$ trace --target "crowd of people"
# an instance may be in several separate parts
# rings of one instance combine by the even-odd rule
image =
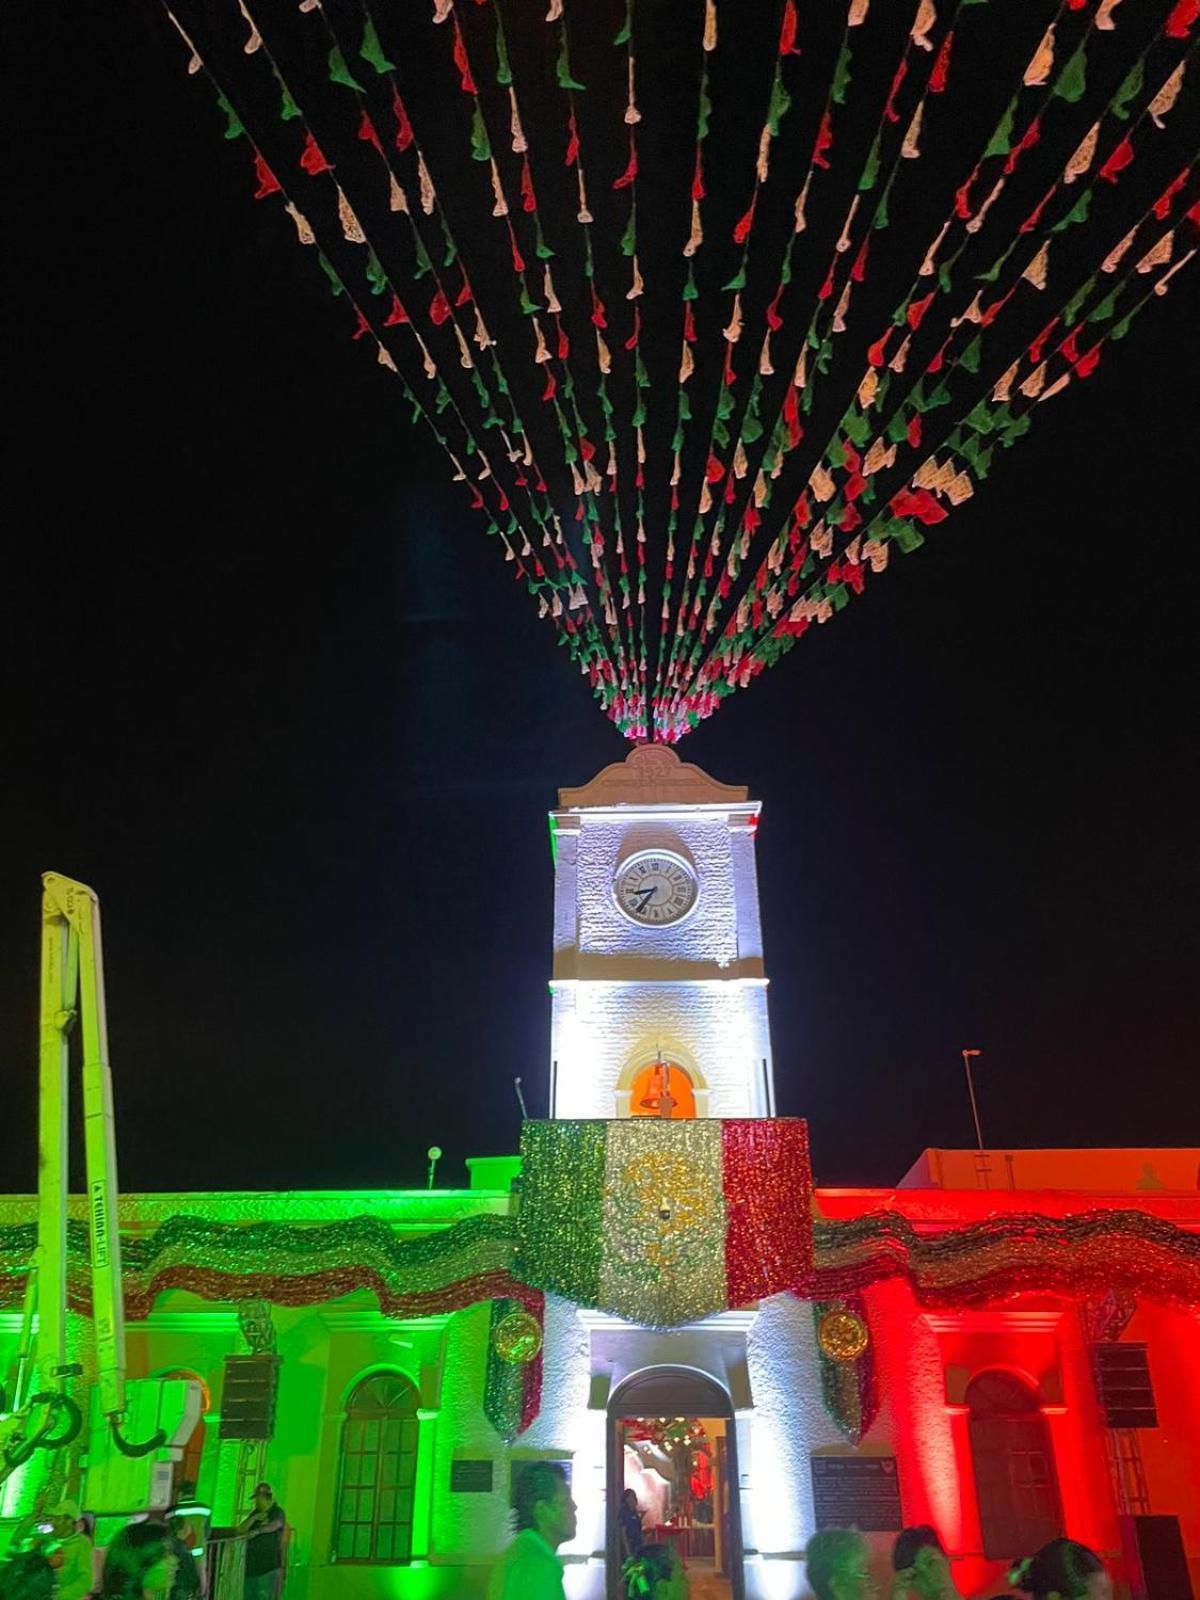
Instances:
[[[0,1600],[200,1600],[204,1588],[182,1516],[144,1517],[127,1523],[107,1545],[101,1566],[96,1560],[90,1523],[75,1502],[63,1501],[46,1514],[33,1535],[0,1569]],[[564,1568],[557,1551],[576,1535],[576,1508],[564,1468],[557,1462],[535,1462],[520,1477],[515,1488],[515,1538],[492,1569],[486,1600],[564,1600]],[[1015,1565],[1008,1575],[1009,1589],[1042,1600],[1112,1600],[1112,1583],[1098,1555],[1079,1543],[1059,1537]],[[627,1492],[618,1511],[623,1580],[628,1600],[690,1600],[689,1571],[673,1544],[642,1542],[636,1497]],[[881,1600],[880,1588],[871,1570],[867,1540],[853,1528],[820,1531],[809,1542],[804,1560],[812,1600]],[[893,1575],[885,1600],[960,1600],[947,1554],[935,1529],[927,1525],[905,1529],[895,1540],[892,1553]],[[244,1600],[280,1600],[286,1516],[267,1483],[258,1484],[250,1512],[234,1532],[246,1540]]]
[[[94,1525],[75,1502],[64,1500],[42,1515],[27,1537],[14,1541],[14,1550],[0,1569],[0,1600],[149,1600],[200,1600],[204,1589],[193,1532],[185,1516],[171,1512],[132,1519],[116,1533],[99,1557],[94,1546]],[[244,1600],[279,1600],[283,1573],[283,1541],[287,1518],[267,1483],[258,1484],[249,1514],[233,1532],[245,1540]]]
[[[525,1471],[516,1485],[514,1512],[516,1536],[492,1571],[486,1600],[564,1600],[564,1577],[558,1551],[576,1532],[576,1510],[564,1468],[555,1462],[538,1462]],[[1061,1537],[1045,1545],[1030,1558],[1017,1562],[1007,1576],[1008,1591],[1032,1595],[1035,1600],[1112,1600],[1112,1584],[1101,1560],[1088,1547]],[[642,1542],[635,1495],[627,1490],[618,1509],[618,1528],[627,1600],[689,1600],[689,1572],[674,1545]],[[852,1529],[832,1529],[815,1534],[806,1548],[806,1577],[813,1600],[880,1600],[880,1588],[871,1570],[869,1546],[862,1534]],[[961,1600],[952,1578],[951,1562],[934,1527],[926,1525],[904,1529],[894,1542],[892,1554],[893,1575],[886,1600]]]

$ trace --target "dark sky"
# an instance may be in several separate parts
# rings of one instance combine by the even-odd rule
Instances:
[[[464,1155],[512,1150],[519,1131],[511,1078],[521,1073],[533,1114],[545,1111],[552,881],[545,817],[558,785],[580,783],[625,750],[396,402],[299,256],[258,213],[203,100],[138,8],[26,7],[9,16],[9,132],[7,389],[17,414],[7,440],[0,897],[0,1191],[34,1185],[39,873],[51,868],[89,881],[102,896],[122,1179],[126,1188],[407,1186],[423,1181],[425,1146],[445,1146],[444,1180],[458,1183]],[[682,755],[764,801],[758,843],[780,1111],[810,1118],[817,1176],[826,1185],[894,1182],[922,1148],[969,1139],[959,1047],[981,1047],[978,1080],[985,1130],[998,1145],[1195,1143],[1199,1014],[1195,760],[1196,392],[1182,353],[1196,298],[1183,278],[1087,384],[1076,385],[942,530],[682,745]]]

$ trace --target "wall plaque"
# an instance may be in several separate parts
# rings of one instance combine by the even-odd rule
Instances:
[[[904,1526],[895,1458],[890,1456],[839,1457],[831,1456],[812,1456],[811,1468],[817,1529],[855,1526],[862,1532],[897,1532]]]

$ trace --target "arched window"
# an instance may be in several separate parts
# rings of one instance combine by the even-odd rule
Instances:
[[[686,1071],[678,1065],[659,1060],[649,1064],[636,1074],[631,1087],[629,1103],[630,1115],[636,1117],[661,1117],[673,1119],[693,1119],[696,1115],[695,1097],[692,1080]]]
[[[343,1430],[334,1538],[334,1559],[339,1562],[396,1563],[408,1561],[411,1557],[418,1432],[418,1394],[412,1383],[400,1373],[380,1370],[361,1380],[349,1396]]]
[[[1002,1560],[1029,1555],[1061,1532],[1061,1517],[1049,1432],[1034,1390],[1018,1376],[997,1369],[979,1374],[967,1388],[970,1440],[985,1557]]]

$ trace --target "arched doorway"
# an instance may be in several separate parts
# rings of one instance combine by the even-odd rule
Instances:
[[[984,1553],[988,1558],[1003,1559],[1030,1554],[1061,1533],[1061,1515],[1050,1436],[1035,1389],[1015,1373],[997,1369],[980,1373],[968,1386],[965,1397],[969,1410],[969,1432]]]
[[[613,1600],[624,1595],[620,1579],[622,1552],[618,1514],[627,1485],[637,1495],[646,1541],[675,1543],[688,1566],[693,1600],[743,1600],[742,1547],[736,1442],[732,1403],[724,1387],[704,1373],[684,1367],[654,1367],[631,1375],[613,1391],[608,1404],[607,1541],[608,1596]]]

